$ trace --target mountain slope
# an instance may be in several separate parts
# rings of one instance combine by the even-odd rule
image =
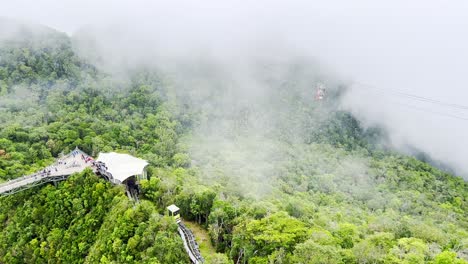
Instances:
[[[304,61],[261,62],[250,65],[254,70],[246,74],[251,80],[238,80],[225,68],[202,61],[180,67],[178,74],[150,67],[135,68],[124,78],[116,78],[99,71],[76,55],[66,35],[47,31],[47,41],[35,35],[0,43],[3,91],[0,95],[0,178],[5,181],[34,171],[51,162],[53,158],[77,146],[91,154],[115,150],[132,154],[149,160],[149,180],[142,181],[141,203],[134,207],[119,188],[110,186],[88,171],[72,177],[58,186],[39,187],[1,199],[0,261],[8,263],[58,262],[83,263],[188,263],[172,220],[161,216],[169,204],[176,203],[185,219],[197,222],[208,230],[213,243],[220,255],[210,258],[222,263],[464,263],[468,260],[468,185],[463,180],[420,161],[385,148],[385,132],[379,129],[365,130],[353,116],[340,110],[338,104],[343,85],[331,82],[327,99],[319,102],[313,100],[313,84],[323,78],[316,65]]]

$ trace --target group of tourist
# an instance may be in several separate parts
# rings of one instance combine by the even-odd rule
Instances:
[[[74,159],[77,155],[81,155],[81,159],[86,163],[91,163],[91,166],[102,172],[107,172],[107,168],[103,162],[95,161],[92,157],[87,155],[79,150],[73,150],[69,155],[61,159],[58,159],[54,165],[49,166],[42,170],[27,177],[31,178],[38,179],[38,177],[43,178],[52,175],[55,171],[55,173],[59,172],[62,166],[67,164],[71,167],[75,167],[80,166],[76,160],[71,161],[66,159],[71,157],[72,155]],[[8,180],[8,182],[17,181],[21,180],[21,178],[18,178],[14,180]]]
[[[34,181],[53,175],[60,175],[60,171],[68,168],[75,167],[80,167],[81,165],[79,161],[75,159],[79,154],[81,159],[86,164],[90,163],[91,167],[95,168],[102,173],[105,173],[107,177],[111,178],[111,174],[107,172],[107,166],[102,162],[95,161],[92,157],[84,153],[79,150],[73,150],[70,154],[60,159],[58,159],[56,163],[43,169],[40,171],[28,176],[24,175],[22,177],[14,179],[8,179],[8,183],[16,182],[28,179],[34,179]],[[64,172],[62,173],[65,174],[70,173],[70,171]]]
[[[106,164],[100,161],[93,161],[92,164],[92,166],[96,168],[99,171],[107,171],[108,167],[105,165]]]

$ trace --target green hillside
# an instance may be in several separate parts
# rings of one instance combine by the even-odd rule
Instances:
[[[172,219],[164,216],[166,206],[175,203],[180,207],[183,218],[197,223],[206,229],[217,252],[204,258],[214,263],[468,263],[468,185],[464,180],[411,157],[397,153],[386,146],[385,131],[378,128],[366,129],[349,113],[339,110],[338,101],[345,86],[339,83],[326,83],[330,88],[326,101],[316,102],[304,76],[319,81],[323,76],[316,65],[299,60],[280,63],[258,62],[254,78],[256,84],[265,88],[256,94],[251,90],[239,91],[237,82],[222,68],[201,61],[194,66],[182,65],[176,73],[149,67],[134,68],[123,78],[113,78],[111,74],[100,71],[89,62],[76,55],[69,36],[44,28],[41,34],[31,33],[0,40],[0,180],[5,181],[33,172],[50,163],[61,153],[67,153],[77,146],[95,157],[101,150],[126,152],[149,161],[149,179],[141,182],[142,188],[140,203],[136,204],[126,198],[122,188],[112,186],[89,171],[74,175],[57,186],[48,185],[0,198],[0,263],[190,263]]]

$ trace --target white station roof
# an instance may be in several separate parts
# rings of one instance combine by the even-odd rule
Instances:
[[[135,175],[141,175],[144,169],[148,164],[147,160],[140,159],[127,154],[123,154],[112,152],[108,153],[99,153],[97,160],[98,161],[104,162],[107,167],[107,171],[112,174],[113,178],[114,178],[122,182],[128,178]]]

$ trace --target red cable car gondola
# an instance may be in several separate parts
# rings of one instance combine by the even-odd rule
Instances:
[[[323,100],[325,96],[325,89],[323,84],[318,84],[317,91],[316,90],[315,100],[318,101]]]

